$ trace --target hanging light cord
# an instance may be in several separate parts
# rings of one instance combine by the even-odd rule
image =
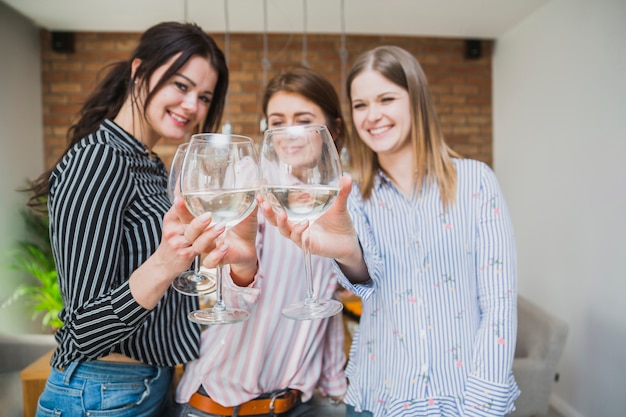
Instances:
[[[346,73],[348,53],[346,48],[345,33],[345,9],[344,0],[341,0],[341,8],[340,12],[341,24],[341,37],[339,55],[340,55],[341,73],[341,103],[346,106],[346,93],[344,87],[346,83]]]
[[[263,5],[264,9],[263,14],[264,19],[263,46],[263,57],[262,61],[263,73],[263,87],[265,87],[268,81],[268,74],[270,63],[268,57],[268,34],[267,11],[267,0],[263,0]]]
[[[264,26],[263,35],[263,54],[262,65],[263,69],[262,86],[263,90],[265,88],[268,82],[268,74],[270,63],[268,56],[268,41],[267,4],[267,0],[263,0],[263,28]],[[260,132],[264,132],[267,128],[267,121],[265,118],[261,118],[259,125]]]
[[[229,60],[229,45],[230,41],[229,36],[230,31],[229,28],[229,19],[228,0],[224,0],[225,29],[225,59],[228,66]],[[230,121],[229,91],[226,94],[225,106],[226,108],[226,121],[222,127],[222,132],[226,134],[230,134],[232,129]]]
[[[308,21],[307,4],[307,0],[303,0],[303,34],[302,43],[303,47],[302,56],[302,65],[306,67],[308,67],[307,56],[307,25]]]

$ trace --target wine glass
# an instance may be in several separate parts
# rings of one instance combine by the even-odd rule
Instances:
[[[186,271],[178,275],[172,283],[174,289],[183,294],[193,296],[207,295],[215,291],[216,285],[215,276],[201,269],[201,255],[197,255],[194,260],[194,267],[192,271]],[[167,190],[169,199],[173,203],[176,195],[180,193],[180,173],[185,153],[189,143],[184,143],[178,146],[171,163],[168,180],[168,186]]]
[[[339,181],[342,172],[340,159],[332,137],[326,126],[312,124],[277,128],[265,130],[259,165],[261,169],[262,182],[261,191],[264,197],[270,204],[275,212],[285,211],[289,221],[296,222],[308,221],[312,223],[328,209],[336,199],[340,188]],[[302,239],[302,246],[305,263],[305,273],[307,292],[305,300],[286,307],[281,312],[287,318],[298,320],[320,319],[332,316],[340,312],[343,306],[338,300],[318,300],[313,286],[311,256],[308,244],[308,228]]]
[[[256,205],[255,195],[259,185],[259,172],[257,159],[252,139],[238,135],[211,133],[200,133],[192,136],[186,151],[181,174],[181,194],[190,212],[195,216],[210,212],[214,223],[224,224],[226,229],[222,237],[224,238],[229,228],[233,227],[248,216]],[[249,313],[241,309],[227,308],[224,302],[222,292],[224,264],[217,266],[216,300],[213,307],[194,311],[189,314],[189,319],[199,324],[224,324],[241,322],[249,319]]]

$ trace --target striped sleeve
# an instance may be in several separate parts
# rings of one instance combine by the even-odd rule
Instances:
[[[141,307],[132,297],[127,281],[118,280],[121,251],[120,244],[123,225],[124,211],[133,197],[134,187],[131,170],[126,165],[126,159],[114,148],[97,142],[78,148],[75,153],[66,155],[65,169],[56,173],[57,177],[50,194],[52,235],[60,283],[65,305],[62,318],[77,351],[89,358],[95,358],[109,351],[113,344],[129,336],[149,312]],[[80,279],[69,279],[65,277],[80,277]]]
[[[348,201],[348,209],[360,243],[368,272],[371,279],[367,282],[356,284],[351,283],[341,270],[337,262],[333,260],[335,272],[338,276],[339,283],[345,288],[355,293],[365,301],[372,295],[376,287],[376,283],[385,275],[385,267],[384,262],[379,252],[373,232],[372,228],[369,224],[369,218],[364,211],[364,204],[358,186],[354,183]]]
[[[475,337],[474,348],[473,368],[468,376],[465,391],[465,405],[468,415],[484,415],[484,407],[489,406],[490,415],[498,415],[510,411],[516,388],[510,379],[516,341],[517,315],[516,299],[517,275],[515,242],[511,219],[503,196],[494,173],[485,164],[480,171],[480,191],[476,200],[478,217],[475,256],[476,256],[478,292],[481,315],[480,327]]]

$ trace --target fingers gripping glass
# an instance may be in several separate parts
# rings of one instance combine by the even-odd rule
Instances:
[[[215,276],[206,271],[201,269],[201,255],[197,255],[194,260],[194,267],[192,271],[186,271],[178,275],[172,283],[174,289],[183,294],[193,296],[207,295],[215,291],[216,287],[216,283]],[[169,173],[168,184],[168,195],[172,204],[176,195],[180,195],[180,174],[185,153],[189,143],[185,143],[178,146],[173,158]]]
[[[261,174],[263,183],[261,189],[264,197],[276,212],[284,211],[291,222],[307,221],[311,223],[327,211],[338,195],[341,172],[341,164],[333,139],[325,125],[307,125],[286,127],[266,130],[264,136],[260,159]],[[305,275],[307,292],[305,300],[286,307],[282,311],[283,316],[297,320],[321,319],[332,316],[340,312],[343,307],[339,301],[331,299],[319,300],[316,294],[312,277],[312,269],[308,238],[311,224],[303,235],[302,243],[305,265]]]
[[[211,133],[193,135],[186,152],[181,173],[181,194],[190,212],[195,216],[210,212],[214,223],[224,224],[226,228],[221,238],[225,238],[228,230],[246,218],[252,211],[256,203],[255,195],[259,184],[259,173],[257,159],[252,139],[242,136]],[[219,264],[217,270],[216,302],[213,307],[195,311],[189,314],[189,319],[200,324],[222,324],[235,323],[247,320],[250,314],[245,310],[226,307],[223,296],[223,289],[224,264]]]

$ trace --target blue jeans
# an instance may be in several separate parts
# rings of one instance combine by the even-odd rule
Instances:
[[[132,364],[98,361],[81,363],[73,362],[63,371],[52,369],[44,390],[39,399],[36,417],[81,417],[87,415],[94,417],[137,417],[168,416],[172,414],[171,382],[174,368],[152,366],[140,364]]]
[[[356,412],[354,407],[350,405],[346,405],[346,417],[373,417],[372,413],[368,411]]]

